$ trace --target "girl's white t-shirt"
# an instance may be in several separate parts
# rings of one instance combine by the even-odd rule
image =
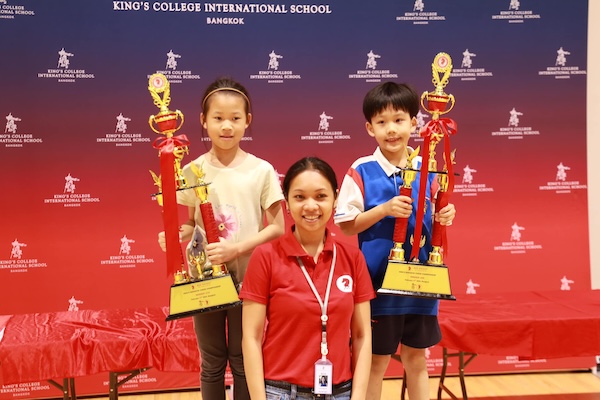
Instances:
[[[281,185],[278,177],[272,165],[266,161],[248,153],[245,159],[238,165],[234,167],[217,167],[210,164],[205,153],[183,168],[183,174],[189,186],[197,185],[197,178],[190,167],[192,162],[205,173],[203,179],[208,185],[208,200],[212,205],[213,211],[220,236],[231,242],[243,241],[262,230],[264,226],[264,213],[270,206],[279,201],[283,200]],[[200,200],[193,189],[177,190],[177,200],[179,204],[195,208],[195,220],[197,225],[204,229],[200,208]],[[229,271],[239,283],[243,281],[250,254],[245,254],[226,264]],[[195,271],[189,271],[195,276]]]

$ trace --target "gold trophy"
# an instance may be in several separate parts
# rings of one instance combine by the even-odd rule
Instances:
[[[184,259],[179,236],[179,222],[176,190],[194,190],[201,199],[201,207],[210,208],[212,219],[212,225],[202,214],[205,227],[212,226],[217,230],[212,211],[212,206],[206,198],[208,194],[207,185],[199,179],[198,185],[190,186],[183,174],[181,166],[183,158],[188,152],[189,142],[185,135],[174,135],[181,127],[184,121],[184,115],[179,110],[173,111],[169,110],[170,99],[170,84],[164,75],[156,73],[150,77],[148,89],[159,112],[148,119],[151,130],[163,136],[154,141],[153,147],[159,150],[160,166],[160,176],[150,170],[154,183],[160,191],[153,195],[162,208],[165,233],[167,264],[167,273],[173,276],[174,282],[170,289],[170,309],[167,321],[240,304],[235,285],[225,266],[210,266],[204,252],[204,239],[200,229],[195,229],[193,238],[186,253],[192,274],[188,273]],[[211,274],[206,274],[207,263]],[[210,242],[212,236],[207,234]],[[218,230],[216,240],[218,241]]]
[[[419,249],[425,244],[421,238],[422,226],[425,209],[425,199],[428,176],[430,173],[437,174],[440,187],[435,203],[436,211],[447,205],[454,186],[454,175],[452,167],[454,163],[454,151],[450,152],[449,135],[456,133],[456,124],[453,120],[439,117],[451,110],[454,105],[454,97],[445,93],[444,88],[447,84],[452,68],[451,57],[445,53],[438,53],[434,59],[432,70],[435,88],[434,92],[424,92],[421,97],[421,106],[432,115],[431,121],[421,130],[420,135],[425,138],[423,147],[427,150],[424,155],[420,170],[420,180],[417,204],[417,212],[414,235],[411,239],[412,251],[406,262],[402,245],[406,238],[406,227],[409,219],[397,218],[395,223],[394,238],[394,246],[391,251],[385,275],[379,293],[450,300],[457,300],[452,294],[448,269],[443,262],[443,249],[446,244],[446,227],[433,220],[431,243],[432,247],[427,263],[422,263],[418,261]],[[412,193],[412,183],[416,177],[416,171],[412,169],[412,153],[407,162],[407,167],[402,172],[404,183],[399,193],[410,197]],[[444,140],[444,169],[438,172],[435,147]]]

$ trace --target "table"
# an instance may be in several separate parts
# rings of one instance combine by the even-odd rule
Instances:
[[[101,373],[109,373],[109,395],[111,400],[118,399],[118,386],[151,367],[166,372],[191,372],[200,370],[200,359],[191,318],[184,318],[166,322],[168,307],[124,310],[85,310],[69,312],[25,314],[0,317],[0,384],[47,381],[62,390],[64,400],[76,399],[74,378]],[[457,301],[441,301],[439,319],[443,338],[440,344],[445,352],[437,397],[444,391],[456,398],[444,384],[448,357],[459,357],[459,374],[463,398],[467,400],[467,390],[464,382],[465,368],[477,354],[517,356],[524,359],[588,356],[600,355],[600,290],[590,291],[562,291],[464,295],[457,295]]]
[[[467,295],[457,295],[457,301],[442,301],[440,305],[439,317],[442,339],[439,345],[443,347],[443,364],[438,391],[438,400],[443,390],[454,399],[458,398],[443,384],[446,376],[447,358],[452,357],[459,357],[459,375],[463,398],[468,399],[464,377],[465,369],[469,362],[478,354],[509,356],[517,356],[522,359],[556,358],[586,356],[594,356],[600,354],[600,290],[578,291],[560,291],[559,290]]]
[[[46,381],[63,391],[63,399],[76,399],[74,378],[106,372],[109,373],[109,395],[111,400],[118,398],[118,387],[145,370],[152,368],[167,372],[191,372],[200,370],[200,359],[191,318],[187,318],[164,322],[169,309],[165,307],[128,310],[86,310],[67,312],[25,314],[0,317],[0,330],[3,334],[0,344],[0,384]]]

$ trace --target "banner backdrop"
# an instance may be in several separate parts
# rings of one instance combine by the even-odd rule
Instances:
[[[451,199],[460,214],[448,233],[449,245],[446,256],[454,292],[470,294],[511,291],[590,289],[586,153],[586,86],[588,2],[551,0],[403,0],[303,2],[272,1],[228,3],[157,1],[52,1],[0,0],[0,40],[2,88],[0,111],[6,122],[0,134],[0,181],[4,185],[0,239],[0,315],[71,310],[167,306],[171,277],[166,276],[165,256],[156,242],[162,228],[161,210],[151,196],[157,189],[148,170],[159,171],[159,160],[148,118],[157,111],[147,90],[149,76],[160,71],[171,81],[171,108],[183,111],[186,120],[181,130],[191,141],[187,163],[210,147],[198,121],[203,89],[218,76],[228,75],[244,84],[250,92],[254,119],[241,147],[272,163],[281,175],[296,159],[313,154],[330,162],[341,179],[355,158],[373,153],[376,143],[365,131],[361,100],[370,88],[387,80],[412,83],[420,93],[433,90],[431,64],[437,52],[448,52],[455,65],[445,92],[455,95],[456,105],[448,116],[458,122],[458,133],[450,139],[456,151],[456,189]],[[479,356],[470,366],[472,372],[494,372],[589,367],[593,359],[515,361],[508,358]],[[191,377],[173,378],[150,372],[130,390],[189,386]],[[2,387],[0,399],[57,396],[55,389],[26,392]],[[430,356],[430,374],[440,373],[441,349],[433,347]],[[100,377],[97,384],[78,386],[79,395],[103,391]],[[418,115],[419,127],[431,120],[423,111]],[[391,365],[389,375],[400,375],[401,365]],[[337,238],[354,242],[336,229]],[[423,144],[416,133],[411,144]]]

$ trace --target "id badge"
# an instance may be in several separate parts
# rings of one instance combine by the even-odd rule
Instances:
[[[314,386],[314,393],[319,394],[332,395],[332,385],[333,375],[332,371],[333,367],[331,362],[327,359],[320,359],[315,363]]]

